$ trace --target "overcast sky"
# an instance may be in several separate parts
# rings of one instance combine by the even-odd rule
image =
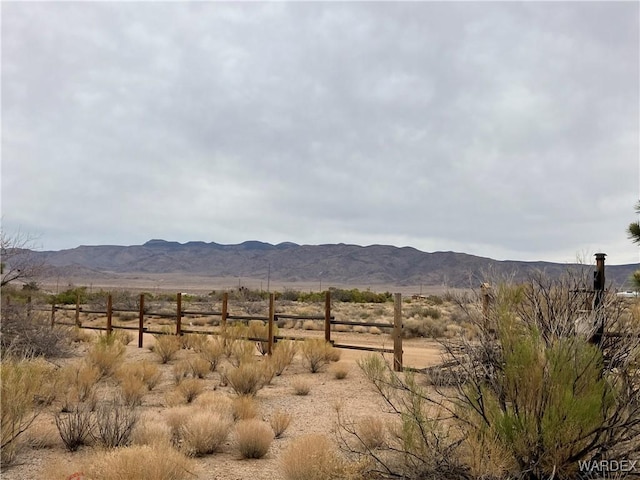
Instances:
[[[39,249],[52,250],[99,244],[138,245],[150,239],[236,243],[246,241],[409,245],[425,251],[456,251],[500,259],[570,262],[603,250],[612,264],[639,262],[639,250],[625,236],[640,192],[639,115],[639,2],[553,3],[120,3],[110,2],[42,3],[2,2],[2,229],[36,235]]]

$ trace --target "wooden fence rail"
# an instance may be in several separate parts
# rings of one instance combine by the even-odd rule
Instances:
[[[268,316],[233,315],[228,312],[228,292],[223,293],[221,311],[206,311],[182,310],[182,293],[176,294],[176,307],[174,313],[145,311],[145,294],[140,295],[138,309],[113,308],[113,299],[110,293],[107,297],[106,310],[86,309],[81,307],[78,296],[75,307],[51,305],[51,325],[66,325],[93,330],[105,331],[109,333],[116,329],[138,331],[138,347],[143,348],[143,333],[181,335],[186,333],[193,334],[216,335],[218,331],[186,329],[182,327],[182,320],[185,315],[220,316],[220,327],[224,330],[228,322],[259,320],[267,323],[267,338],[246,338],[252,341],[259,341],[267,343],[267,354],[271,354],[275,343],[282,339],[303,340],[309,337],[283,336],[274,334],[275,330],[274,325],[278,319],[305,320],[322,320],[324,324],[324,339],[337,348],[388,353],[394,353],[394,370],[402,372],[402,338],[401,293],[394,294],[394,323],[360,322],[337,320],[331,315],[331,300],[330,291],[325,291],[325,315],[295,315],[275,313],[275,296],[272,292],[269,296]],[[393,349],[389,348],[336,343],[331,337],[331,325],[365,326],[391,329],[394,343]],[[175,332],[155,331],[145,326],[145,318],[175,318]],[[137,326],[113,325],[113,313],[137,313],[139,322]],[[91,326],[81,325],[80,314],[99,314],[106,315],[106,326]],[[56,321],[56,311],[73,311],[75,315],[75,323]]]

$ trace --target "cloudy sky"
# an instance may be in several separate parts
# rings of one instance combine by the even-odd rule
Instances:
[[[154,237],[178,241],[336,243],[409,245],[425,251],[457,251],[500,259],[572,262],[605,250],[610,263],[638,263],[639,251],[625,236],[640,192],[639,115],[639,3],[607,2],[388,3],[119,3],[113,2],[43,3],[2,2],[2,229],[36,234],[39,249],[55,250],[89,244],[140,244]]]

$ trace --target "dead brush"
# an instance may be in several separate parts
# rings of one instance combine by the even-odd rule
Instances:
[[[256,403],[253,397],[242,396],[233,399],[232,404],[232,411],[233,419],[237,421],[251,419],[256,417],[258,413]]]
[[[108,403],[102,404],[97,409],[95,417],[95,424],[96,438],[103,447],[110,448],[125,446],[130,443],[133,429],[139,418],[137,413],[132,409],[126,406],[113,401]]]
[[[279,410],[276,410],[269,419],[269,422],[272,429],[276,438],[281,438],[282,436],[289,426],[291,422],[292,416],[290,413]]]
[[[297,347],[295,341],[289,340],[285,340],[277,343],[274,347],[272,355],[270,360],[274,367],[276,376],[280,376],[287,367],[291,365],[296,355]]]
[[[235,428],[235,442],[242,458],[249,459],[258,459],[264,457],[268,451],[271,444],[274,438],[274,433],[270,426],[266,422],[256,419],[251,419],[238,422]]]
[[[174,359],[182,346],[180,338],[174,335],[165,334],[154,334],[155,341],[154,345],[150,347],[151,351],[157,355],[161,363],[165,364]]]
[[[70,412],[77,403],[82,403],[95,404],[97,400],[95,397],[96,386],[101,377],[101,373],[98,367],[88,362],[80,362],[65,366],[59,372],[60,383],[62,392],[61,396],[62,406],[62,411]]]
[[[225,443],[231,431],[232,423],[229,418],[214,412],[204,410],[202,411],[196,411],[186,419],[179,429],[180,447],[187,455],[197,457],[209,454],[214,453]]]
[[[146,360],[141,361],[143,362],[127,363],[121,366],[117,373],[117,377],[121,383],[125,378],[132,377],[139,379],[146,387],[150,391],[154,389],[157,386],[161,379],[162,375],[157,365]]]
[[[89,364],[94,366],[100,371],[100,378],[104,378],[112,376],[122,363],[125,353],[125,346],[112,335],[99,335],[88,352],[86,359]]]
[[[93,414],[86,406],[80,405],[76,405],[75,409],[69,413],[58,413],[55,417],[55,423],[61,438],[68,451],[76,451],[80,446],[87,445],[94,439],[93,434],[95,425],[94,421]]]
[[[265,374],[263,365],[255,361],[250,361],[241,364],[237,367],[228,370],[224,373],[225,381],[233,390],[238,396],[255,396],[258,391],[265,385]]]
[[[205,340],[197,345],[194,349],[196,351],[200,358],[204,359],[209,365],[209,371],[215,372],[224,354],[224,339],[218,337],[212,338],[204,337]]]
[[[78,470],[84,472],[87,479],[98,480],[183,480],[186,473],[193,471],[193,466],[185,456],[171,447],[164,445],[137,445],[106,451],[99,451],[87,456]],[[65,474],[64,478],[72,478]]]
[[[327,365],[330,361],[338,361],[340,357],[340,352],[323,339],[306,339],[301,346],[301,352],[306,365],[309,369],[311,373],[317,373]]]

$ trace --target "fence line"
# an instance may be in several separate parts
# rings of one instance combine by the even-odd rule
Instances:
[[[66,325],[93,330],[100,330],[109,333],[116,329],[131,330],[138,330],[138,349],[143,347],[143,333],[183,335],[187,333],[192,334],[219,335],[217,331],[186,329],[182,327],[182,319],[185,315],[220,316],[220,327],[223,331],[229,322],[258,320],[267,322],[267,338],[246,338],[252,341],[259,341],[267,343],[267,354],[271,355],[275,343],[279,340],[287,339],[294,340],[304,340],[309,337],[283,336],[274,334],[274,324],[279,319],[306,320],[322,320],[324,324],[324,339],[337,348],[370,351],[394,354],[394,370],[403,371],[402,350],[402,317],[401,308],[402,298],[400,293],[394,294],[394,324],[337,320],[331,315],[331,298],[330,291],[325,291],[324,315],[299,315],[275,314],[275,296],[272,292],[269,296],[268,316],[236,315],[230,314],[228,310],[228,292],[223,293],[221,311],[204,311],[182,310],[182,294],[177,292],[175,313],[145,311],[145,303],[144,294],[140,294],[138,310],[113,308],[113,302],[112,295],[108,293],[106,311],[90,309],[86,310],[81,307],[79,294],[74,307],[52,305],[51,312],[51,326],[57,325]],[[336,343],[331,337],[331,325],[365,326],[392,329],[393,349],[388,348]],[[145,319],[150,317],[175,319],[175,332],[153,331],[144,325]],[[113,313],[138,313],[138,326],[113,325]],[[106,326],[83,326],[80,320],[80,314],[105,314],[107,318]],[[56,321],[56,313],[58,311],[74,311],[75,323]]]

